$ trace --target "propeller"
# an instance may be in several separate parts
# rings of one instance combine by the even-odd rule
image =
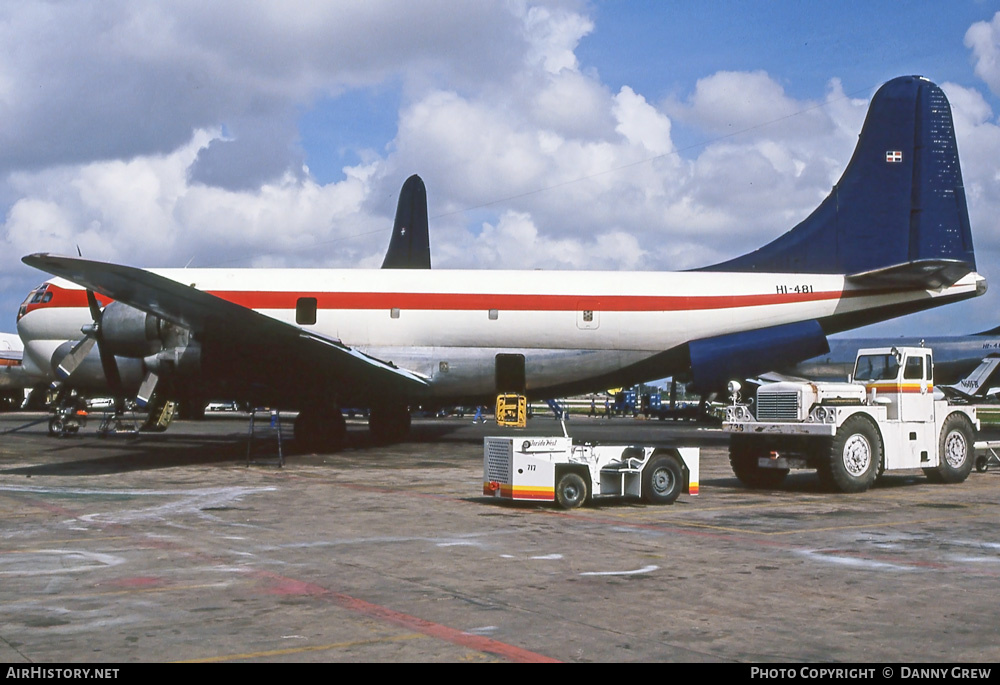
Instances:
[[[81,328],[84,338],[74,346],[59,364],[56,371],[58,376],[64,380],[70,376],[89,354],[96,343],[105,378],[115,402],[116,412],[121,412],[124,408],[125,398],[120,374],[114,354],[110,351],[104,341],[101,329],[101,321],[103,317],[103,311],[93,291],[89,289],[86,292],[92,323],[86,325]]]

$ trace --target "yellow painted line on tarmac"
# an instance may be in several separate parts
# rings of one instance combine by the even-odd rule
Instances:
[[[736,510],[764,508],[771,510],[787,507],[800,506],[809,503],[797,502],[775,502],[758,502],[742,504],[724,505],[686,509],[677,508],[676,504],[663,508],[658,505],[650,505],[644,504],[631,509],[617,512],[611,510],[612,504],[608,505],[601,509],[593,511],[613,517],[628,518],[634,518],[642,516],[654,516],[658,514],[672,517],[676,515],[683,517],[698,515],[704,513],[724,512]],[[689,503],[693,505],[700,503],[693,501]],[[585,508],[582,513],[588,513]],[[562,513],[559,509],[555,513]]]
[[[780,531],[762,534],[768,536],[776,536],[803,533],[821,532],[843,530],[872,529],[902,526],[923,526],[929,524],[944,522],[952,522],[960,520],[970,520],[988,518],[992,519],[996,516],[995,512],[980,514],[919,519],[912,519],[875,523],[868,521],[862,524],[808,528],[786,531]]]
[[[225,662],[248,659],[267,658],[313,652],[348,649],[353,647],[389,643],[428,637],[420,633],[409,633],[400,635],[387,637],[310,646],[234,654],[178,661],[173,663],[202,663]]]
[[[674,511],[664,512],[662,518],[646,507],[615,511],[606,509],[591,512],[583,511],[578,513],[591,520],[610,519],[619,521],[624,525],[658,528],[662,527],[687,528],[724,533],[772,537],[833,531],[896,527],[908,525],[922,525],[959,520],[972,520],[996,517],[995,507],[989,507],[988,511],[982,511],[982,503],[970,504],[955,504],[951,514],[931,518],[878,522],[867,521],[863,523],[810,527],[800,525],[790,530],[770,531],[754,528],[709,523],[691,519],[704,514],[731,513],[735,511],[762,510],[768,512],[791,508],[800,509],[800,522],[827,517],[830,498],[818,497],[809,501],[758,501],[750,503],[701,507],[679,511],[674,518]],[[894,491],[887,491],[880,499],[888,503],[900,503],[919,506],[923,502],[936,505],[937,500],[923,493]],[[978,513],[958,513],[954,510],[969,510],[975,508]]]
[[[45,544],[49,546],[56,545],[74,545],[78,547],[84,544],[88,545],[95,542],[102,542],[118,540],[127,540],[132,541],[133,539],[128,536],[110,536],[106,537],[95,537],[59,539],[46,540]],[[0,553],[30,553],[54,551],[48,547],[25,548],[5,550],[0,549]]]
[[[943,522],[953,522],[957,520],[970,520],[988,518],[995,518],[996,512],[960,516],[943,516],[935,518],[902,520],[881,522],[876,523],[870,520],[863,523],[848,524],[837,526],[807,527],[797,527],[791,530],[775,531],[764,531],[757,528],[744,528],[694,522],[666,522],[670,525],[680,528],[688,527],[721,532],[737,533],[743,535],[753,535],[763,537],[772,537],[844,530],[873,529],[903,526],[919,526]],[[817,518],[824,515],[814,514]]]
[[[230,583],[210,583],[212,584],[180,585],[134,588],[96,592],[74,593],[60,593],[60,598],[85,599],[97,597],[166,592],[185,591],[194,590],[224,588],[232,587]],[[36,598],[26,597],[18,600],[25,603],[48,601],[48,596],[40,596]]]
[[[230,583],[211,583],[209,584],[183,585],[168,585],[156,587],[134,588],[91,593],[80,595],[76,595],[77,598],[123,595],[182,591],[232,587]]]

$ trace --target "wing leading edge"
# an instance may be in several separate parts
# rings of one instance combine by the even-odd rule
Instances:
[[[356,388],[360,383],[373,395],[388,391],[402,393],[407,396],[420,395],[429,383],[420,376],[352,349],[341,342],[278,320],[211,294],[138,268],[77,258],[34,253],[21,259],[25,264],[66,279],[125,304],[191,331],[197,337],[208,338],[231,345],[234,350],[245,348],[257,350],[270,348],[289,360],[294,360],[294,366],[314,375],[322,375],[344,386]]]

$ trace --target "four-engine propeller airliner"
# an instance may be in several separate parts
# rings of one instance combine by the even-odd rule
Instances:
[[[398,437],[409,425],[408,407],[484,402],[498,392],[521,392],[541,399],[633,383],[689,370],[696,386],[707,387],[824,353],[829,334],[985,293],[986,281],[977,272],[950,107],[942,90],[926,78],[897,77],[880,88],[873,99],[852,160],[829,196],[799,225],[759,250],[712,267],[681,273],[311,269],[145,269],[38,253],[22,261],[56,276],[31,294],[19,314],[18,328],[25,345],[25,362],[42,374],[53,368],[72,379],[96,344],[104,377],[113,388],[129,392],[230,397],[297,410],[296,438],[317,446],[341,441],[345,428],[339,407],[369,406],[371,431],[378,437]]]

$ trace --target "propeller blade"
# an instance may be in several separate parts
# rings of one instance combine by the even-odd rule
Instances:
[[[61,361],[56,369],[56,373],[59,378],[64,380],[70,376],[88,355],[97,340],[92,336],[86,336],[71,349]]]
[[[136,403],[141,407],[146,407],[152,398],[154,392],[158,381],[158,375],[151,371],[147,374],[137,394]]]
[[[100,305],[93,291],[89,289],[86,292],[88,304],[91,316],[95,324],[99,324],[100,319],[102,312]]]
[[[124,408],[124,393],[120,373],[114,355],[110,352],[98,340],[98,349],[103,371],[112,395],[115,400],[116,410],[119,411]]]

